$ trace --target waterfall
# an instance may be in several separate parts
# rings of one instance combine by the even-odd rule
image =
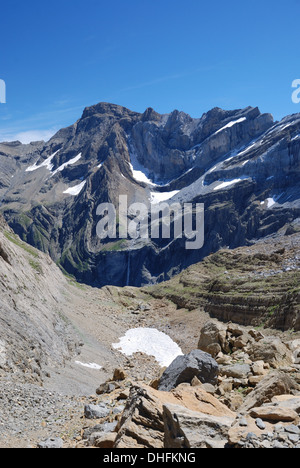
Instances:
[[[127,273],[126,286],[129,286],[130,279],[130,275],[131,259],[131,250],[129,250],[128,253],[128,258]]]
[[[127,271],[126,286],[129,286],[130,280],[131,262],[131,254],[135,246],[136,240],[137,239],[132,239],[130,242],[129,248],[128,251],[128,256]]]

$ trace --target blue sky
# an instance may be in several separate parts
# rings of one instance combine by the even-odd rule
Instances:
[[[31,139],[48,138],[58,129],[73,124],[81,115],[84,107],[103,101],[119,104],[141,113],[149,106],[163,114],[176,109],[182,110],[197,118],[214,106],[226,109],[234,109],[257,105],[263,112],[271,112],[277,120],[288,114],[300,112],[300,105],[292,104],[292,81],[300,77],[299,40],[300,0],[265,0],[246,2],[237,1],[165,0],[76,0],[28,1],[11,0],[1,4],[1,30],[0,79],[6,80],[7,102],[0,105],[0,141],[17,138],[26,141]]]

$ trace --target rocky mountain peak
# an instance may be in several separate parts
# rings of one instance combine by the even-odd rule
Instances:
[[[73,125],[58,132],[49,142],[31,145],[0,145],[0,187],[1,211],[14,230],[26,241],[46,252],[68,272],[80,280],[95,285],[113,284],[122,285],[127,284],[138,285],[159,282],[223,247],[237,247],[287,228],[300,216],[299,207],[300,196],[297,181],[299,170],[299,153],[300,115],[290,116],[275,124],[270,114],[263,114],[255,107],[230,111],[214,108],[197,119],[177,110],[170,114],[160,115],[151,108],[141,114],[114,104],[100,103],[85,109],[81,118]],[[203,249],[187,253],[179,241],[171,238],[167,245],[159,240],[138,243],[133,253],[131,240],[102,242],[96,237],[97,205],[108,200],[117,204],[120,194],[127,195],[129,204],[138,200],[150,207],[152,200],[204,203],[206,208],[205,243]]]
[[[101,115],[114,116],[118,118],[121,118],[127,114],[135,115],[134,114],[134,112],[132,112],[127,109],[126,108],[119,105],[103,102],[100,103],[86,108],[85,108],[83,112],[82,119],[93,116],[94,115]]]
[[[151,108],[146,109],[146,110],[143,114],[141,119],[143,122],[152,121],[160,121],[161,119],[160,113],[159,115],[154,109],[150,107]]]

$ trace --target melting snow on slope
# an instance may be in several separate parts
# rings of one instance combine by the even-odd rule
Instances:
[[[82,153],[79,153],[77,156],[67,162],[63,164],[53,172],[52,176],[53,176],[57,173],[62,171],[67,167],[74,164],[81,159],[82,155]]]
[[[267,208],[271,208],[272,206],[276,204],[276,200],[275,199],[270,197],[271,198],[268,198],[264,201],[261,202],[261,206],[262,205],[266,204]]]
[[[50,156],[42,163],[38,166],[36,162],[33,166],[28,167],[25,172],[32,172],[44,167],[50,171],[52,171],[52,170],[54,166],[52,163],[53,159],[60,150],[58,150]],[[75,157],[62,165],[53,172],[52,175],[53,176],[57,173],[62,171],[68,166],[75,164],[82,156],[82,152]]]
[[[39,165],[38,166],[36,162],[33,166],[28,167],[26,170],[26,172],[32,172],[41,168],[46,167],[50,172],[53,168],[52,160],[60,150],[58,150],[49,157],[42,163]]]
[[[131,149],[130,154],[130,167],[134,178],[137,182],[141,182],[146,183],[153,186],[157,186],[158,185],[154,183],[149,179],[150,171],[143,166],[138,160],[135,150]]]
[[[168,192],[151,192],[151,196],[150,201],[151,199],[151,204],[158,204],[165,201],[170,199],[179,193],[179,192],[177,189],[176,191]]]
[[[86,181],[83,181],[83,182],[73,187],[68,188],[67,190],[62,193],[67,194],[74,196],[78,196],[84,187],[86,183]]]
[[[226,158],[224,162],[226,162],[230,161],[236,157],[240,157],[241,156],[249,151],[257,145],[257,143],[261,137],[255,138],[257,139],[252,140],[248,146],[243,146],[239,149],[236,149],[230,152],[230,157]]]
[[[222,182],[222,183],[217,185],[213,190],[215,191],[223,189],[235,184],[245,179],[238,178],[240,179],[229,180],[231,181]]]
[[[238,120],[229,122],[229,123],[214,133],[217,134],[222,131],[228,128],[230,128],[235,125],[239,123],[241,123],[245,121],[246,119],[246,117],[243,117],[239,119]]]
[[[274,198],[268,198],[267,201],[267,207],[270,208],[274,205],[276,204],[276,202]]]
[[[300,138],[300,134],[296,135],[295,137],[293,137],[291,141],[294,141]]]
[[[273,207],[284,194],[285,193],[280,193],[282,194],[272,196],[261,202],[261,206],[262,205],[266,204],[266,207],[269,208]]]
[[[95,363],[83,363],[79,361],[75,361],[76,364],[81,366],[95,370],[101,370],[102,368],[103,367]]]
[[[156,186],[149,178],[146,173],[146,170],[144,173],[143,170],[136,170],[134,169],[132,164],[130,162],[130,167],[134,178],[137,182],[141,182],[146,183],[153,186]]]
[[[155,357],[156,361],[163,367],[167,367],[173,362],[175,358],[184,354],[180,348],[169,336],[162,332],[160,332],[156,329],[144,328],[137,328],[127,331],[124,337],[120,338],[120,343],[112,345],[114,349],[117,349],[124,354],[128,356],[132,356],[135,353],[139,352]]]

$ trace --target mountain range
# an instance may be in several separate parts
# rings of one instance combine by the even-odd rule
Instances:
[[[141,114],[113,104],[101,103],[85,109],[80,119],[72,126],[62,129],[47,142],[36,142],[26,145],[14,142],[0,144],[0,210],[11,228],[21,239],[51,256],[64,272],[74,277],[80,282],[99,287],[106,285],[137,286],[151,285],[165,281],[220,249],[252,245],[264,238],[295,233],[300,230],[300,113],[286,117],[280,122],[275,122],[271,114],[261,114],[258,108],[249,107],[240,110],[226,111],[216,107],[197,119],[176,110],[170,114],[161,115],[150,108]],[[103,202],[118,204],[119,195],[127,195],[129,204],[142,203],[149,207],[156,202],[203,203],[205,211],[205,245],[199,250],[186,250],[184,239],[99,239],[95,231],[98,223],[97,208]]]
[[[300,287],[300,189],[299,185],[300,113],[275,122],[270,114],[261,114],[257,108],[228,111],[215,108],[196,120],[181,111],[162,116],[150,108],[140,114],[112,104],[102,103],[84,110],[82,117],[72,126],[61,130],[49,140],[24,145],[18,141],[0,143],[0,447],[155,449],[218,448],[298,448],[300,443]],[[186,249],[186,238],[120,237],[101,239],[98,235],[99,205],[110,203],[117,209],[120,195],[126,196],[128,205],[145,206],[148,214],[140,218],[139,234],[144,220],[151,221],[151,209],[163,200],[167,206],[190,204],[204,206],[204,245],[197,249]],[[176,213],[169,217],[173,234],[177,225]],[[119,232],[124,220],[119,211],[115,219]],[[129,211],[127,221],[132,222],[136,213]]]

